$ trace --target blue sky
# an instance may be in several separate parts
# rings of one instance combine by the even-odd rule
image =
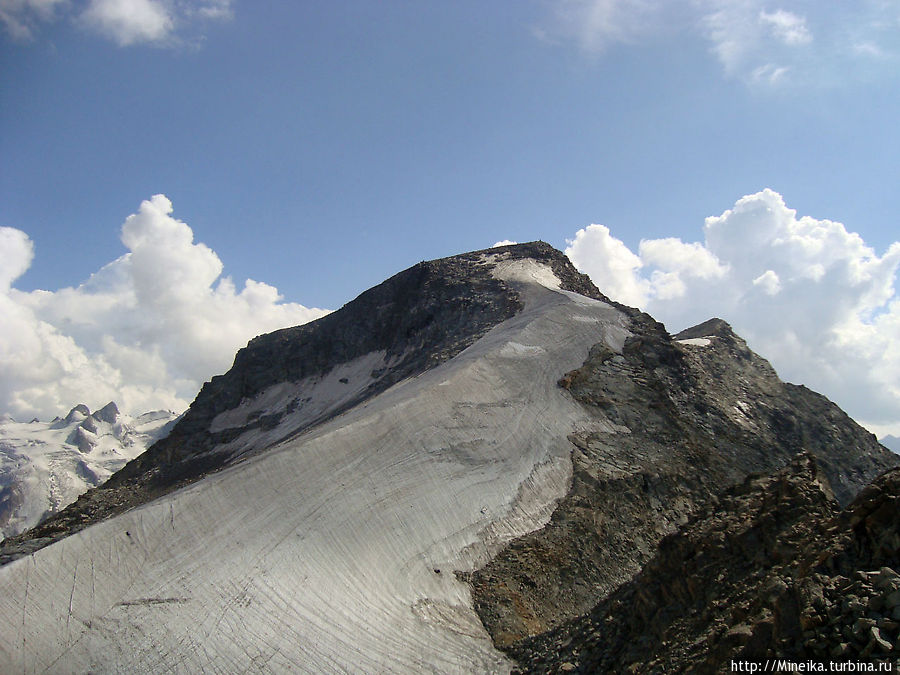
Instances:
[[[227,368],[236,346],[281,322],[313,317],[306,308],[336,308],[370,286],[417,261],[490,246],[497,241],[543,239],[570,253],[581,267],[676,330],[713,313],[724,314],[787,378],[819,388],[877,431],[900,430],[900,390],[867,376],[847,385],[848,372],[832,365],[838,353],[866,354],[851,370],[900,372],[894,254],[900,208],[900,1],[835,3],[747,0],[544,0],[528,2],[248,2],[232,0],[0,0],[0,225],[25,234],[7,236],[8,300],[44,333],[42,352],[7,344],[1,407],[18,415],[48,412],[85,385],[139,405],[183,405],[202,380]],[[157,228],[178,237],[185,256],[145,269],[183,269],[200,259],[193,302],[216,297],[222,311],[241,318],[213,358],[194,370],[176,364],[177,345],[147,331],[149,288],[123,282],[137,266],[115,260],[153,257],[123,243],[123,223],[134,213],[133,231]],[[804,226],[808,266],[788,272],[779,256],[738,279],[740,251],[768,260],[744,235],[763,226],[738,214],[719,228],[746,248],[710,243],[703,219],[722,216],[749,194],[795,236]],[[771,308],[817,320],[824,312],[792,312],[785,303],[819,303],[843,283],[848,299],[828,321],[772,333],[739,283],[766,290]],[[125,366],[143,357],[160,366],[138,383]],[[174,293],[161,323],[193,315]],[[212,328],[186,328],[178,344],[200,346]],[[40,378],[23,365],[22,348],[37,362],[59,362]],[[872,264],[868,287],[838,271],[860,268],[860,259]],[[673,238],[704,250],[692,273],[683,263],[700,249],[664,245]],[[729,303],[703,293],[717,285],[733,289]],[[841,223],[846,237],[810,222]],[[822,345],[810,344],[812,330],[828,334]],[[855,232],[865,246],[848,255]],[[263,285],[243,296],[247,278]],[[774,233],[766,251],[786,238]],[[23,332],[7,319],[6,334]],[[827,346],[830,366],[817,361]],[[878,404],[865,403],[880,388]]]

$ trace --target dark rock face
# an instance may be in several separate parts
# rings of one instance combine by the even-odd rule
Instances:
[[[11,518],[18,512],[25,500],[25,496],[21,485],[9,471],[5,473],[0,470],[0,526],[4,527],[8,526]],[[3,448],[4,452],[11,454],[11,449],[7,448]]]
[[[900,620],[900,517],[900,470],[892,470],[878,479],[841,512],[813,455],[804,452],[782,471],[766,476],[757,475],[711,499],[682,530],[665,538],[643,570],[584,616],[543,635],[520,642],[512,651],[526,672],[673,672],[714,673],[730,671],[732,661],[780,658],[798,662],[897,661]]]
[[[0,563],[29,551],[36,540],[44,546],[46,537],[58,538],[120,511],[151,500],[228,464],[232,456],[215,452],[215,447],[254,427],[272,429],[280,422],[277,415],[264,415],[240,429],[211,433],[211,422],[219,413],[233,408],[272,385],[325,374],[336,366],[373,352],[382,351],[393,361],[391,367],[371,373],[374,380],[366,390],[326,416],[312,421],[306,429],[381,392],[402,379],[416,375],[455,356],[496,325],[516,314],[523,307],[514,286],[495,278],[485,256],[500,260],[532,259],[549,266],[559,278],[563,289],[608,302],[586,275],[580,274],[563,254],[542,241],[484,250],[417,264],[365,292],[339,310],[316,321],[257,337],[237,353],[232,369],[204,385],[193,404],[168,435],[111,477],[107,483],[83,495],[77,502],[28,533],[5,542]],[[109,417],[118,413],[106,407],[94,414]],[[87,408],[81,405],[72,411],[89,415]]]
[[[714,319],[673,337],[647,315],[632,316],[632,335],[619,355],[598,343],[582,367],[565,375],[559,383],[600,419],[619,427],[620,433],[573,433],[573,476],[571,488],[545,528],[516,540],[470,578],[476,608],[497,646],[505,647],[586,612],[635,573],[652,556],[660,539],[684,522],[708,496],[757,472],[768,472],[784,466],[798,451],[808,450],[818,459],[840,502],[845,504],[876,475],[900,462],[836,406],[812,391],[781,382],[767,361],[753,353],[723,320]],[[678,342],[703,337],[695,344]]]
[[[96,419],[113,425],[118,420],[119,414],[119,410],[114,402],[110,402],[99,410],[93,413],[92,417],[96,418]]]

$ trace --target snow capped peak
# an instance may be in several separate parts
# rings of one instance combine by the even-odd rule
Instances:
[[[84,404],[78,404],[71,409],[64,419],[66,425],[79,421],[87,417],[91,414],[89,408]]]
[[[117,420],[119,416],[119,410],[115,403],[111,401],[99,410],[93,413],[92,417],[98,420],[106,422],[113,425]]]
[[[88,489],[97,485],[168,432],[176,414],[168,411],[156,411],[133,418],[120,413],[116,404],[111,402],[94,413],[84,404],[75,405],[64,418],[57,417],[51,422],[18,423],[7,414],[0,418],[0,536],[7,537],[34,526],[47,515],[59,511]]]

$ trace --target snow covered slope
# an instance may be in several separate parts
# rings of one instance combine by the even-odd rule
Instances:
[[[149,412],[134,418],[120,413],[112,402],[92,414],[84,404],[76,405],[65,418],[58,418],[48,423],[39,422],[19,423],[9,419],[0,421],[0,538],[5,538],[34,526],[47,514],[56,513],[90,488],[100,484],[129,460],[137,456],[167,431],[167,425],[176,418],[176,414],[168,411]]]
[[[566,490],[571,473],[569,434],[575,431],[616,434],[624,430],[600,424],[556,383],[561,374],[581,365],[591,346],[599,342],[620,353],[627,334],[628,315],[610,304],[562,290],[550,267],[528,259],[492,266],[487,255],[482,261],[517,290],[525,307],[448,361],[401,381],[330,420],[290,437],[303,406],[281,410],[274,423],[242,431],[241,425],[301,396],[302,392],[265,389],[230,413],[214,417],[217,431],[235,427],[244,447],[264,447],[269,437],[287,439],[183,489],[84,530],[0,568],[0,660],[9,672],[507,672],[511,664],[493,646],[471,606],[469,587],[453,574],[481,566],[503,542],[542,525]],[[321,384],[319,404],[344,383],[352,389],[381,355],[373,352]]]

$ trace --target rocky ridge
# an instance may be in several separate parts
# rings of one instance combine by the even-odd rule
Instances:
[[[571,488],[544,528],[513,541],[487,565],[466,578],[471,582],[476,609],[497,645],[504,648],[590,610],[596,603],[632,577],[653,554],[660,540],[686,521],[709,496],[753,473],[773,471],[785,465],[796,453],[806,449],[816,457],[841,504],[846,504],[873,478],[899,461],[829,400],[807,389],[781,382],[768,362],[752,352],[724,321],[716,318],[673,336],[647,315],[632,316],[632,333],[619,354],[602,344],[594,345],[582,367],[564,375],[558,383],[596,417],[600,430],[571,433],[573,473]]]
[[[656,554],[632,580],[624,584],[585,615],[547,633],[521,641],[511,649],[524,672],[639,673],[674,672],[709,673],[729,672],[733,662],[783,659],[793,662],[896,662],[900,653],[900,508],[900,470],[889,470],[841,511],[813,455],[802,452],[788,467],[770,475],[755,475],[709,500],[682,529],[662,540]]]

